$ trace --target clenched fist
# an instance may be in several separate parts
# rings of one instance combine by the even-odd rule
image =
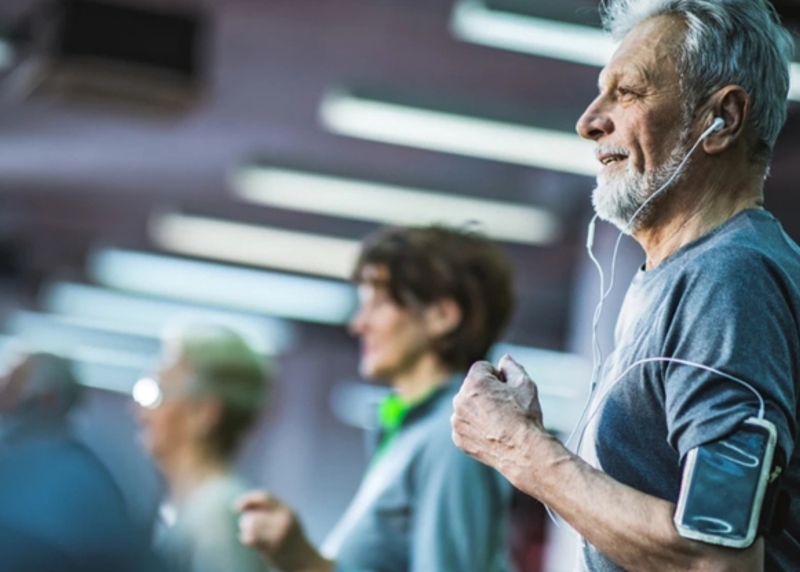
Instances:
[[[454,443],[461,449],[478,460],[496,469],[514,482],[513,476],[520,463],[529,453],[529,448],[537,439],[549,437],[543,426],[537,388],[521,366],[508,356],[504,356],[496,368],[487,362],[477,362],[471,368],[459,392],[453,400],[454,412],[451,419]]]
[[[334,567],[333,563],[323,558],[306,538],[299,521],[292,509],[275,497],[264,491],[255,491],[246,494],[238,500],[236,508],[241,514],[239,521],[240,539],[242,543],[255,549],[266,559],[283,572],[331,572]]]

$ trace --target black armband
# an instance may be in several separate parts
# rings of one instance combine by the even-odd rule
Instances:
[[[763,419],[749,418],[731,434],[721,439],[692,449],[687,455],[684,467],[680,495],[674,518],[678,533],[683,537],[713,544],[736,548],[747,548],[753,543],[759,532],[760,517],[769,485],[773,478],[773,459],[776,446],[776,429],[772,423]],[[768,500],[770,504],[776,504],[773,498]]]

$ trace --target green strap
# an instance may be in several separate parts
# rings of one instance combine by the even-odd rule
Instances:
[[[379,444],[369,464],[370,469],[385,452],[398,435],[405,419],[410,411],[428,401],[439,388],[438,386],[433,388],[422,396],[410,402],[405,400],[398,394],[392,393],[383,398],[378,405],[377,414],[378,424],[383,433]]]

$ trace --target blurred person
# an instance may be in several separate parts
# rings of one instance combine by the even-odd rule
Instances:
[[[134,390],[143,431],[142,440],[163,473],[169,489],[169,503],[164,509],[166,524],[156,540],[156,545],[170,569],[182,572],[262,572],[269,569],[263,559],[238,541],[237,516],[233,508],[235,499],[249,488],[233,467],[234,454],[262,411],[267,391],[267,372],[262,358],[236,333],[226,328],[212,325],[186,324],[169,328],[164,338],[160,366],[155,376],[140,380]]]
[[[352,277],[358,285],[359,309],[349,327],[361,340],[360,372],[363,377],[388,383],[394,391],[380,404],[378,445],[355,498],[324,544],[321,555],[306,538],[297,515],[277,498],[265,492],[254,492],[241,499],[241,538],[285,572],[349,571],[370,572],[501,572],[508,569],[506,533],[511,487],[499,474],[456,449],[450,435],[451,402],[470,363],[483,358],[511,315],[513,303],[511,265],[500,248],[477,234],[438,227],[385,229],[370,237],[364,245]]]
[[[152,570],[147,547],[148,540],[130,517],[123,495],[107,468],[74,434],[68,417],[81,399],[83,391],[73,375],[70,362],[49,353],[20,354],[0,380],[0,569],[31,572],[96,572],[114,570]]]

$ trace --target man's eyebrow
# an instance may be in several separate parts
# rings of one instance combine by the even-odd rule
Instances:
[[[655,79],[652,72],[650,67],[642,65],[633,65],[634,73],[633,80],[636,82],[643,83],[649,86],[653,86]]]
[[[628,82],[638,85],[642,85],[653,86],[653,77],[652,73],[647,67],[640,65],[634,65],[631,70],[626,73],[619,71],[608,72],[604,70],[599,74],[597,83],[598,91],[602,92],[604,85],[611,83],[618,83],[622,77]]]

